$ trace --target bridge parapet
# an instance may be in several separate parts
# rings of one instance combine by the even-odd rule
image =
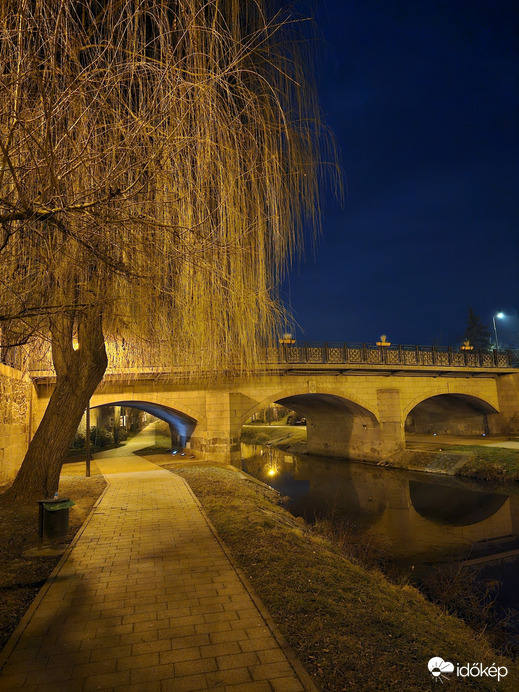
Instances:
[[[293,365],[316,366],[339,366],[344,365],[355,370],[364,365],[369,369],[379,367],[385,370],[393,366],[398,369],[411,371],[417,368],[432,369],[449,369],[481,372],[489,370],[499,374],[519,369],[519,350],[459,350],[451,347],[441,348],[430,346],[395,345],[383,346],[368,343],[324,342],[295,342],[291,344],[281,344],[276,347],[265,349],[263,362],[257,364],[260,369],[264,365],[268,371],[280,365],[283,370]],[[107,376],[124,376],[147,375],[151,377],[188,375],[189,367],[171,368],[170,364],[160,363],[153,358],[137,366],[130,352],[124,350],[111,348],[108,343],[109,364],[106,372]],[[33,379],[53,376],[53,370],[50,354],[46,353],[44,357],[30,364],[29,373]],[[200,376],[194,363],[192,373]]]
[[[310,342],[296,342],[292,344],[282,344],[277,348],[269,349],[267,356],[267,363],[277,362],[298,364],[309,363],[385,365],[414,366],[434,366],[484,368],[511,368],[519,366],[519,351],[475,350],[458,350],[451,347],[443,348],[432,346],[391,345],[385,346],[364,343]]]

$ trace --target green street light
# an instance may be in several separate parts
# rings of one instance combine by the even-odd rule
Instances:
[[[497,335],[496,318],[500,319],[504,318],[504,313],[500,312],[496,314],[498,315],[493,316],[493,324],[495,336],[496,347],[496,351],[499,350],[498,337]]]

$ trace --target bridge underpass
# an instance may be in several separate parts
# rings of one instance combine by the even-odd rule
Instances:
[[[169,427],[171,439],[171,445],[184,448],[189,440],[196,426],[196,421],[189,416],[173,409],[167,406],[144,401],[128,400],[119,400],[106,404],[100,404],[96,406],[92,406],[91,409],[101,408],[110,406],[115,407],[125,407],[144,411],[167,423]]]
[[[498,413],[495,408],[483,400],[473,396],[461,394],[444,394],[431,397],[423,401],[410,411],[406,419],[405,432],[426,435],[481,436],[489,434],[489,427],[488,416]]]
[[[128,434],[139,433],[149,422],[139,417],[135,417],[135,412],[144,412],[154,417],[159,425],[153,427],[153,438],[148,445],[167,445],[168,449],[184,449],[188,444],[196,424],[195,420],[166,406],[150,402],[117,400],[110,403],[90,406],[90,440],[100,448],[126,440]],[[82,447],[87,433],[87,417],[85,412],[78,428],[79,437],[77,446]]]
[[[384,452],[382,431],[375,413],[346,398],[322,393],[295,395],[279,399],[275,403],[295,411],[297,415],[306,419],[307,435],[307,450],[309,454],[367,460],[380,460]],[[425,444],[434,446],[467,442],[467,438],[479,438],[489,436],[488,416],[499,414],[497,410],[487,402],[474,396],[461,394],[442,394],[425,399],[415,406],[407,415],[404,426],[404,445],[414,447]]]
[[[380,426],[374,414],[353,401],[334,395],[318,393],[295,395],[280,399],[277,403],[292,409],[298,414],[306,418],[308,452],[311,454],[350,458],[362,458],[370,460],[379,458],[380,438]]]

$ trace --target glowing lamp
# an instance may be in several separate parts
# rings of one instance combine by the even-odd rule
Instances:
[[[498,315],[493,316],[492,321],[493,319],[493,325],[494,329],[495,337],[496,350],[499,350],[499,346],[498,339],[496,323],[496,318],[501,319],[505,318],[504,317],[504,313],[500,312],[496,314]]]

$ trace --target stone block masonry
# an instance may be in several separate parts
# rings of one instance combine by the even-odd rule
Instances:
[[[28,446],[30,431],[30,405],[33,387],[28,377],[24,376],[21,372],[3,364],[0,364],[0,485],[4,484],[13,478],[22,462]]]

